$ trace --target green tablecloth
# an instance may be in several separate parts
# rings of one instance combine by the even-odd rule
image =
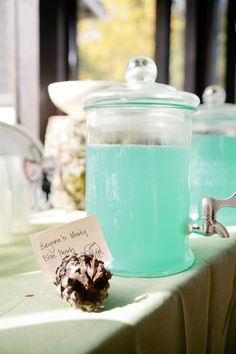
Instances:
[[[113,276],[108,299],[99,313],[87,313],[73,309],[57,295],[54,285],[46,282],[40,272],[27,235],[15,236],[14,243],[0,247],[0,354],[54,354],[58,353],[69,354],[107,354],[149,354],[153,353],[168,354],[201,354],[205,353],[218,354],[236,354],[236,233],[232,230],[230,239],[220,239],[217,235],[208,238],[198,236],[190,237],[190,244],[196,259],[194,266],[189,270],[179,274],[162,278],[140,279],[125,278]]]

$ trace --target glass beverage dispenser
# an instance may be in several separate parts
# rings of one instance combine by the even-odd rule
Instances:
[[[153,61],[144,57],[132,58],[126,69],[126,79],[128,83],[118,84],[106,90],[97,92],[85,100],[85,108],[88,112],[88,129],[86,199],[86,207],[88,215],[96,214],[100,222],[106,240],[113,256],[111,269],[114,274],[132,276],[161,276],[179,272],[191,266],[194,260],[193,255],[188,245],[189,201],[190,190],[189,177],[191,145],[191,125],[192,116],[199,103],[198,97],[189,93],[177,91],[172,87],[154,82],[157,74],[157,69]]]
[[[199,218],[199,203],[202,197],[213,195],[217,198],[223,198],[230,195],[236,191],[236,105],[224,103],[226,95],[224,90],[218,86],[208,86],[203,93],[203,102],[205,103],[200,106],[199,110],[195,115],[193,121],[192,153],[191,184],[191,202],[190,215],[194,219]],[[224,209],[219,211],[218,216],[219,221],[227,225],[236,225],[236,209]]]

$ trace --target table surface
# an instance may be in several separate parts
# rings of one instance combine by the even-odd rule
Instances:
[[[140,278],[112,277],[108,298],[98,313],[86,313],[72,308],[58,296],[54,285],[47,282],[38,269],[37,262],[32,250],[28,235],[15,235],[12,244],[0,245],[0,354],[49,354],[54,353],[73,354],[147,354],[155,353],[166,354],[201,354],[205,353],[218,354],[236,354],[236,231],[231,227],[229,239],[222,239],[217,236],[205,237],[192,235],[189,241],[196,260],[193,266],[185,272],[162,278]],[[53,211],[46,218],[36,214],[32,221],[32,232],[60,223],[73,220],[84,215],[83,213],[60,213]]]

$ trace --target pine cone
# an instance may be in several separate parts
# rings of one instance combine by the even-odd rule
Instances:
[[[56,278],[54,283],[61,297],[66,299],[74,308],[79,308],[85,311],[91,311],[99,309],[102,303],[108,297],[109,280],[112,275],[109,271],[105,269],[103,262],[99,260],[93,255],[79,255],[76,254],[72,255],[68,255],[63,258],[61,264],[56,271]]]

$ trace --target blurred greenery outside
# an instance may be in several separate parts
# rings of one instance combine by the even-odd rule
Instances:
[[[78,20],[77,29],[78,36],[77,41],[78,54],[79,58],[78,77],[81,80],[91,79],[96,80],[124,81],[124,73],[126,65],[131,57],[139,55],[146,56],[154,58],[155,48],[155,12],[156,0],[100,0],[105,11],[105,15],[101,17],[82,18]],[[186,0],[176,0],[172,2],[171,15],[171,21],[170,26],[171,30],[170,41],[170,61],[169,70],[170,84],[179,89],[184,89],[184,50],[185,14]],[[219,32],[217,39],[217,76],[215,84],[224,85],[225,57],[225,6],[226,0],[221,0],[221,8]],[[158,52],[157,54],[157,66],[158,64]]]
[[[155,45],[154,39],[155,33],[155,0],[104,0],[102,3],[107,15],[103,19],[95,18],[81,19],[78,23],[78,42],[79,64],[79,79],[89,79],[119,81],[124,81],[124,72],[126,64],[132,56],[141,55],[153,58]]]

